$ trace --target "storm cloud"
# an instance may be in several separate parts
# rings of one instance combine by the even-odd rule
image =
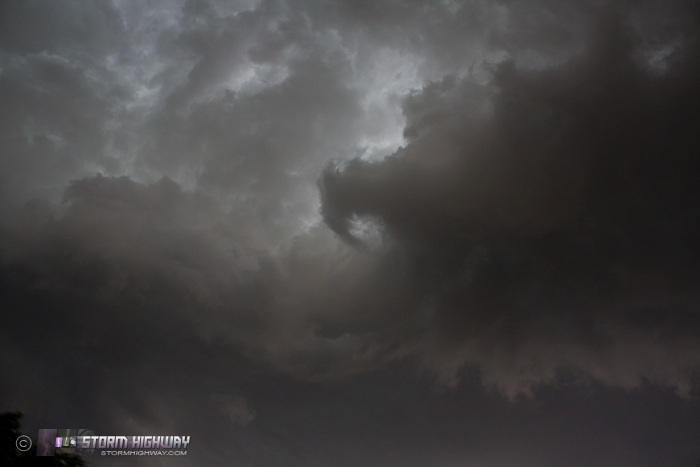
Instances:
[[[614,12],[606,11],[596,17],[587,49],[563,63],[546,69],[519,69],[509,60],[495,68],[493,79],[486,86],[449,76],[405,100],[407,146],[379,162],[354,160],[326,169],[321,180],[324,220],[350,244],[364,241],[351,231],[358,224],[373,223],[389,243],[414,266],[422,284],[434,338],[466,361],[483,359],[486,374],[494,370],[493,383],[509,387],[553,378],[558,365],[578,367],[607,382],[631,387],[646,379],[675,386],[681,393],[689,392],[691,372],[697,367],[696,321],[699,208],[695,188],[699,168],[697,161],[699,111],[697,43],[677,47],[662,71],[639,59],[641,47],[632,30]]]
[[[3,169],[0,173],[0,335],[3,408],[25,411],[29,428],[79,426],[111,434],[165,434],[192,431],[191,465],[240,463],[244,465],[690,465],[700,459],[696,446],[700,345],[700,205],[696,187],[700,174],[700,9],[692,2],[525,1],[521,2],[336,1],[332,2],[4,2],[0,8],[0,129]]]

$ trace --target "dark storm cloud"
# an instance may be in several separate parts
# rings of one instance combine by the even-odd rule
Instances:
[[[596,21],[587,51],[559,66],[541,71],[524,71],[507,62],[495,69],[493,82],[480,87],[469,80],[446,79],[405,100],[407,147],[380,162],[351,161],[338,168],[328,168],[321,180],[324,219],[331,228],[352,242],[362,241],[351,234],[353,224],[364,218],[379,225],[396,248],[414,264],[431,313],[428,360],[451,375],[463,363],[480,363],[486,379],[510,392],[552,379],[558,366],[580,368],[605,382],[631,387],[646,379],[677,387],[683,394],[689,390],[691,374],[697,367],[699,323],[697,309],[700,209],[695,192],[700,121],[698,42],[683,43],[676,48],[662,72],[636,59],[639,42],[616,13],[606,12]]]
[[[550,421],[538,436],[577,437],[577,429],[561,430],[544,415],[521,418],[502,397],[479,393],[479,385],[494,386],[510,397],[540,388],[548,412],[558,412],[555,381],[584,392],[592,384],[609,400],[628,399],[606,386],[642,387],[625,411],[644,404],[649,382],[691,395],[699,361],[698,272],[700,208],[694,195],[699,122],[697,8],[682,2],[539,2],[217,2],[213,1],[108,3],[3,2],[0,13],[0,129],[2,161],[0,207],[0,366],[13,380],[3,380],[0,400],[7,408],[24,410],[33,425],[84,426],[100,431],[134,433],[193,431],[202,445],[190,465],[245,463],[256,465],[462,465],[465,458],[483,464],[592,465],[604,458],[618,465],[654,465],[611,449],[585,457],[583,444],[572,442],[572,454],[545,453],[547,443],[530,432],[528,423]],[[652,420],[678,420],[694,434],[698,428],[678,413],[693,404],[661,394],[652,396],[673,414]],[[648,423],[615,439],[634,447],[642,428],[658,434]],[[468,392],[430,393],[433,387],[455,386],[461,378]],[[606,406],[584,420],[593,425],[605,421]],[[499,458],[503,438],[514,447]],[[621,413],[614,426],[630,423]],[[678,456],[689,453],[682,440]]]

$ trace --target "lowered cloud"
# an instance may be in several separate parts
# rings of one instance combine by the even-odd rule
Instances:
[[[407,146],[378,163],[356,159],[327,169],[321,179],[324,222],[349,243],[363,243],[363,238],[352,235],[353,225],[364,219],[380,227],[387,247],[413,266],[423,298],[407,315],[428,314],[427,340],[407,345],[448,381],[454,381],[463,366],[479,364],[486,380],[512,394],[529,389],[532,384],[552,380],[558,368],[576,368],[608,383],[631,387],[649,380],[673,386],[688,395],[692,371],[697,368],[697,274],[694,266],[700,249],[694,235],[700,216],[693,192],[698,173],[694,159],[698,142],[697,42],[679,45],[663,72],[638,59],[639,42],[617,14],[606,11],[593,26],[589,48],[560,65],[542,70],[522,69],[507,61],[494,70],[494,79],[485,85],[449,76],[405,100]]]

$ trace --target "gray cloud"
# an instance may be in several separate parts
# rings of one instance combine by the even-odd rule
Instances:
[[[431,366],[454,377],[460,365],[480,363],[486,379],[512,394],[536,382],[553,380],[557,366],[580,368],[610,383],[631,387],[646,379],[672,385],[685,394],[690,390],[690,373],[697,365],[695,305],[697,278],[693,264],[699,254],[694,235],[700,218],[693,192],[697,171],[693,162],[697,140],[698,112],[696,42],[677,48],[667,70],[657,73],[635,60],[636,40],[614,15],[605,14],[598,22],[588,51],[552,69],[524,72],[508,62],[497,68],[489,86],[447,78],[405,101],[407,147],[380,162],[351,161],[339,168],[327,168],[321,182],[324,218],[329,226],[352,243],[351,226],[359,217],[373,220],[420,274],[433,273],[419,281],[431,311],[434,336],[426,344]],[[675,328],[675,332],[660,332],[659,320]]]
[[[697,405],[698,335],[698,205],[695,193],[700,117],[697,8],[688,2],[537,2],[282,2],[110,2],[105,3],[5,2],[0,10],[0,130],[3,170],[0,174],[0,368],[13,378],[0,386],[2,406],[26,411],[29,427],[82,426],[97,431],[137,433],[193,431],[199,441],[190,465],[486,465],[685,465],[700,458],[693,441],[700,427],[686,415]],[[630,452],[677,421],[674,440],[643,448],[645,459]],[[561,414],[582,422],[562,427]],[[595,427],[616,427],[613,435]]]

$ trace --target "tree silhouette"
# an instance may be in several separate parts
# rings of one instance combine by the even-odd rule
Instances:
[[[15,445],[17,438],[23,434],[20,430],[22,414],[19,412],[5,412],[0,415],[0,465],[12,467],[39,465],[46,466],[79,467],[86,467],[87,465],[83,459],[79,456],[74,454],[68,454],[57,452],[53,457],[36,457],[36,440],[32,438],[32,446],[27,452],[20,452]]]

